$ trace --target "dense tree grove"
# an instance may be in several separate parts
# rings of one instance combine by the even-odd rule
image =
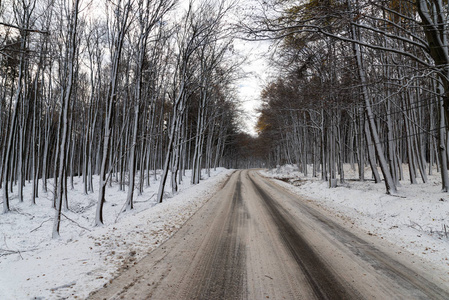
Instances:
[[[231,8],[226,2],[208,1],[192,2],[185,8],[179,7],[175,0],[64,1],[8,0],[0,2],[0,149],[1,161],[0,166],[3,212],[9,212],[10,191],[17,190],[20,202],[29,200],[21,193],[25,184],[34,186],[30,201],[35,204],[40,184],[45,191],[54,192],[55,221],[54,236],[58,237],[61,210],[69,207],[67,192],[73,185],[73,176],[83,176],[84,193],[99,192],[97,207],[96,225],[103,224],[103,206],[107,184],[116,181],[122,190],[128,189],[125,209],[133,209],[134,192],[140,193],[158,168],[163,170],[158,199],[162,202],[167,174],[172,173],[171,187],[174,192],[185,174],[184,169],[193,169],[192,183],[199,183],[201,170],[232,164],[232,159],[226,157],[229,139],[238,132],[234,84],[238,72],[237,63],[232,54],[232,33],[224,18]],[[93,175],[100,176],[99,186],[93,186]]]
[[[82,176],[84,193],[98,192],[96,224],[103,225],[103,207],[106,187],[114,181],[127,193],[124,209],[133,210],[135,193],[141,193],[157,170],[162,170],[157,201],[162,202],[168,177],[173,194],[184,179],[186,169],[192,169],[191,184],[200,182],[202,170],[221,166],[239,168],[295,163],[306,175],[308,170],[335,186],[338,178],[345,181],[343,164],[348,163],[358,169],[360,181],[366,179],[365,166],[370,165],[375,182],[384,181],[387,193],[395,194],[403,174],[403,164],[407,164],[412,185],[419,177],[424,183],[435,164],[441,174],[443,191],[449,191],[448,160],[449,130],[449,6],[446,0],[305,0],[272,0],[260,2],[248,8],[245,21],[239,26],[229,26],[228,15],[234,6],[226,0],[209,0],[182,2],[175,0],[107,0],[103,1],[65,0],[5,0],[0,2],[0,182],[4,214],[10,210],[10,192],[17,191],[19,201],[25,201],[23,186],[33,186],[30,203],[36,203],[40,184],[44,191],[53,193],[55,210],[54,237],[58,237],[61,211],[69,207],[68,189],[73,188],[73,176]],[[236,27],[242,31],[246,39],[266,39],[274,41],[276,50],[272,61],[279,75],[264,87],[257,129],[260,136],[252,137],[239,131],[235,87],[239,66],[233,45]],[[93,184],[93,175],[100,177],[98,187]]]
[[[364,166],[370,164],[375,182],[385,181],[387,193],[394,194],[403,174],[403,164],[407,164],[412,184],[417,182],[417,177],[424,182],[435,164],[441,174],[443,191],[449,190],[448,167],[449,81],[449,7],[447,1],[437,0],[389,1],[353,0],[333,1],[310,0],[306,1],[269,1],[263,8],[265,18],[254,16],[254,21],[245,28],[250,38],[259,39],[276,39],[277,49],[274,60],[280,75],[264,88],[262,97],[264,102],[258,124],[260,136],[269,151],[264,157],[272,166],[287,163],[297,164],[302,171],[307,173],[307,165],[313,165],[313,176],[320,176],[332,185],[336,184],[338,178],[344,182],[343,163],[350,163],[354,168],[358,166],[360,180],[365,180]]]

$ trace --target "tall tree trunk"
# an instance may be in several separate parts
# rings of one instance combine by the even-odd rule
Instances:
[[[26,33],[21,38],[21,50],[19,66],[19,72],[16,90],[12,101],[13,105],[12,113],[13,115],[11,119],[10,126],[7,139],[6,150],[4,157],[3,168],[3,213],[7,213],[10,209],[9,204],[8,183],[11,170],[11,161],[14,144],[14,138],[17,126],[19,109],[24,77],[25,54],[26,42]]]
[[[79,0],[74,0],[70,20],[69,36],[70,38],[67,44],[69,48],[67,59],[68,66],[66,70],[67,74],[67,79],[66,86],[63,92],[61,107],[62,111],[60,121],[60,126],[62,126],[62,131],[59,153],[59,166],[57,187],[56,194],[57,199],[56,206],[56,210],[52,236],[54,238],[58,238],[59,234],[62,210],[64,188],[67,186],[63,183],[66,181],[67,152],[66,147],[68,146],[69,116],[69,106],[74,78],[74,68],[77,44],[76,46],[76,39],[78,19],[78,10]]]
[[[119,68],[123,46],[123,42],[129,25],[128,23],[128,19],[131,8],[131,3],[127,2],[123,7],[117,7],[115,11],[115,20],[118,31],[116,40],[114,42],[114,51],[112,57],[112,65],[111,74],[107,97],[106,112],[106,116],[104,126],[103,153],[100,169],[100,174],[99,193],[96,212],[95,223],[98,226],[104,224],[103,219],[103,207],[105,200],[105,194],[107,182],[107,176],[109,163],[110,148],[113,131],[112,126],[115,102],[117,97]]]
[[[360,50],[360,45],[353,43],[353,48],[357,62],[357,66],[359,78],[361,82],[362,88],[362,97],[363,95],[371,135],[382,172],[385,181],[386,189],[387,194],[397,194],[397,188],[395,183],[392,178],[391,174],[389,171],[387,162],[385,158],[383,150],[379,137],[373,111],[372,110],[370,96],[367,86],[367,82],[364,68],[362,56]],[[354,39],[358,39],[357,38],[356,30],[354,25],[351,25],[352,32]]]

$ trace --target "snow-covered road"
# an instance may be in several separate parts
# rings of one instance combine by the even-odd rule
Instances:
[[[138,263],[133,266],[91,297],[93,299],[315,299],[419,299],[424,298],[449,299],[449,285],[434,272],[433,266],[414,258],[409,254],[399,254],[397,248],[363,232],[343,226],[339,219],[309,204],[306,199],[297,196],[268,179],[262,177],[255,171],[236,171],[218,193],[213,197],[170,239]]]
[[[210,179],[206,174],[200,184],[192,187],[189,183],[188,172],[178,195],[167,198],[163,204],[155,205],[154,195],[159,182],[151,180],[151,186],[145,187],[143,194],[137,197],[134,212],[122,212],[126,192],[119,190],[115,181],[108,190],[105,212],[106,227],[94,227],[95,204],[96,194],[83,195],[81,179],[75,178],[74,189],[69,191],[70,210],[65,212],[61,230],[61,239],[51,240],[51,230],[54,213],[52,206],[52,192],[40,191],[37,205],[30,205],[26,198],[21,204],[13,194],[11,212],[0,216],[0,299],[41,299],[86,298],[90,292],[99,288],[140,260],[170,237],[216,193],[233,171],[219,168]],[[449,197],[440,191],[438,172],[429,177],[429,182],[411,185],[404,180],[399,190],[400,197],[392,197],[385,194],[384,186],[371,181],[359,182],[350,179],[356,178],[357,170],[352,171],[348,164],[345,177],[351,180],[330,190],[326,183],[298,172],[295,166],[285,166],[269,171],[259,171],[265,176],[290,179],[295,185],[277,180],[277,184],[293,193],[301,196],[309,205],[342,226],[356,232],[370,243],[392,250],[399,260],[424,265],[435,282],[449,283],[449,239],[445,236],[444,225],[449,229]],[[30,194],[30,185],[25,186],[25,196]],[[253,235],[259,234],[254,228]],[[290,212],[298,209],[291,207]]]
[[[375,184],[373,180],[368,179],[362,182],[358,180],[358,170],[347,164],[345,168],[346,182],[343,184],[339,182],[337,188],[329,188],[329,183],[311,176],[313,170],[309,169],[308,175],[298,172],[298,167],[291,165],[286,165],[267,171],[260,171],[265,176],[278,179],[278,184],[296,194],[305,198],[311,204],[317,206],[340,219],[347,226],[357,228],[369,235],[375,236],[380,240],[386,240],[400,248],[402,252],[409,252],[416,256],[429,261],[443,268],[444,272],[442,276],[449,279],[449,194],[441,191],[441,180],[440,175],[435,168],[432,175],[428,175],[428,182],[423,183],[418,178],[418,184],[411,184],[408,178],[407,165],[403,165],[404,177],[399,188],[397,196],[386,195],[384,183]]]
[[[91,291],[99,288],[159,246],[172,235],[212,196],[216,193],[221,183],[225,181],[232,171],[220,168],[213,172],[209,179],[204,171],[201,183],[197,185],[190,185],[190,178],[186,176],[177,195],[167,197],[162,204],[156,204],[154,195],[157,191],[158,181],[151,181],[152,185],[145,187],[144,193],[136,198],[134,211],[122,212],[127,192],[118,190],[118,184],[114,181],[107,191],[104,218],[107,224],[102,227],[94,227],[95,205],[96,193],[83,195],[81,179],[75,177],[75,189],[69,191],[69,200],[70,210],[64,212],[60,239],[52,240],[51,235],[54,212],[52,205],[52,193],[41,191],[36,205],[30,205],[26,200],[20,204],[15,197],[12,202],[12,212],[0,216],[0,300],[42,299],[85,299]],[[24,194],[29,195],[31,185],[26,185]]]

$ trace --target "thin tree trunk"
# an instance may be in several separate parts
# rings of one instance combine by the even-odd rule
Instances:
[[[79,0],[74,0],[72,10],[71,23],[69,31],[70,35],[70,39],[67,46],[71,45],[67,56],[68,62],[68,66],[66,71],[68,72],[67,81],[67,85],[61,98],[62,101],[61,106],[62,111],[61,113],[60,126],[62,126],[62,131],[59,154],[59,167],[57,188],[56,193],[57,197],[55,218],[53,228],[53,232],[52,234],[53,238],[58,238],[59,234],[62,210],[64,187],[64,180],[66,183],[67,177],[66,179],[67,153],[66,146],[68,146],[69,126],[69,104],[72,93],[72,89],[74,78],[74,64],[76,49],[76,40],[78,17],[78,6]]]

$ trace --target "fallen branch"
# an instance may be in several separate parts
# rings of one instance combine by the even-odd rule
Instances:
[[[21,253],[34,251],[38,249],[36,248],[32,249],[24,250],[14,250],[4,249],[0,249],[0,252],[7,252],[5,253],[0,253],[0,257],[15,254],[19,254],[22,260],[23,260]]]
[[[17,253],[17,251],[15,251],[7,249],[1,249],[0,247],[0,251],[12,253],[11,254]],[[0,255],[4,255],[5,254],[0,254]]]
[[[53,292],[58,289],[70,288],[71,287],[76,284],[76,281],[72,281],[74,282],[71,282],[67,284],[66,284],[56,287],[49,289]]]
[[[127,203],[127,201],[125,201],[122,207],[119,211],[114,222],[115,223],[117,223],[117,221],[121,213],[124,212],[124,209]]]
[[[91,230],[81,225],[75,221],[65,215],[66,214],[61,213],[63,217],[64,217],[68,220],[76,224],[77,226],[90,232]]]
[[[22,260],[23,260],[23,258],[21,254],[21,251],[17,250],[16,250],[0,249],[0,251],[8,252],[6,253],[0,253],[0,257],[3,256],[5,256],[15,254],[19,254]]]
[[[47,222],[52,220],[52,218],[48,218],[50,219],[45,220],[36,228],[30,231],[30,233],[35,231],[42,227],[43,224]]]
[[[408,197],[404,196],[403,196],[395,194],[389,194],[388,196],[396,197],[405,199]]]
[[[416,230],[419,230],[416,227],[420,227],[419,228],[420,231],[425,232],[425,231],[422,227],[422,226],[415,222],[411,221],[410,220],[410,225],[407,225],[411,228],[412,228]]]
[[[94,207],[96,203],[95,201],[91,201],[86,207],[79,207],[79,209],[78,210],[72,209],[74,208],[70,209],[68,209],[72,212],[77,214],[81,214],[85,212],[89,209],[93,207],[93,205]]]
[[[150,198],[146,199],[148,200],[140,201],[134,201],[134,203],[143,203],[151,201],[152,198],[158,194],[154,193],[153,194]]]
[[[9,211],[14,212],[15,212],[21,215],[28,217],[30,217],[30,220],[34,219],[34,216],[28,213],[23,212],[19,209],[17,208],[13,208]]]

